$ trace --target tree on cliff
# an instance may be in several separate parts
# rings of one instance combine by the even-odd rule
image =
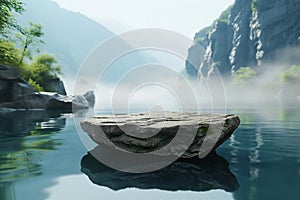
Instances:
[[[44,34],[42,31],[42,26],[38,24],[36,24],[30,23],[30,25],[27,29],[27,27],[23,28],[19,31],[22,33],[18,35],[18,37],[21,41],[22,48],[21,57],[19,62],[20,66],[23,62],[26,56],[30,58],[30,59],[32,58],[31,53],[30,49],[28,48],[32,45],[37,45],[41,43],[43,43],[43,41],[41,38]]]
[[[17,0],[1,0],[0,3],[0,60],[1,64],[12,65],[17,65],[17,61],[19,57],[19,51],[16,47],[15,49],[15,44],[11,41],[9,40],[9,36],[12,29],[17,30],[20,28],[17,24],[15,20],[13,12],[14,13],[22,14],[20,13],[22,13],[24,9],[23,10],[22,2]]]
[[[21,72],[23,78],[30,83],[35,87],[37,91],[42,91],[47,90],[47,82],[53,80],[59,80],[58,76],[61,72],[60,67],[56,65],[57,61],[53,56],[45,54],[37,55],[35,59],[32,56],[32,47],[36,48],[39,54],[38,46],[44,41],[40,38],[43,36],[42,25],[30,23],[29,27],[20,27],[14,18],[15,14],[20,14],[24,11],[22,2],[18,0],[0,0],[0,64],[4,64],[10,66],[14,66],[19,68]],[[30,63],[26,63],[25,57],[30,59],[26,61],[34,60]]]
[[[0,33],[2,36],[6,36],[7,32],[7,29],[12,29],[10,28],[18,29],[19,27],[16,22],[14,17],[14,13],[19,13],[20,15],[23,11],[23,4],[21,1],[15,0],[1,0],[0,3]]]
[[[37,91],[42,91],[46,90],[47,91],[49,90],[48,85],[49,81],[58,80],[58,75],[62,73],[61,72],[60,66],[57,65],[57,61],[56,60],[53,56],[46,54],[42,54],[38,56],[37,56],[32,63],[23,65],[22,68],[22,73],[25,80],[26,80],[35,87]]]

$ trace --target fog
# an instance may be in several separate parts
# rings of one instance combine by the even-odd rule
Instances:
[[[251,67],[256,73],[254,76],[243,82],[236,83],[232,77],[223,78],[226,86],[226,92],[228,99],[228,106],[233,107],[252,107],[279,106],[291,107],[299,105],[300,85],[300,66],[294,71],[293,78],[289,78],[289,80],[283,81],[283,74],[291,70],[291,66],[300,64],[299,54],[300,52],[300,48],[287,48],[277,52],[273,57],[275,58],[272,61],[266,62],[259,66]]]
[[[218,71],[214,72],[214,76],[207,78],[200,75],[196,78],[192,78],[185,73],[185,59],[168,52],[151,50],[149,51],[132,55],[128,54],[113,63],[100,74],[98,73],[97,69],[89,70],[78,76],[75,82],[67,81],[69,89],[72,85],[74,89],[71,93],[83,93],[88,90],[95,90],[96,98],[96,104],[95,108],[98,110],[107,110],[115,112],[166,111],[225,112],[227,108],[254,108],[267,107],[290,106],[298,105],[297,96],[300,95],[299,84],[285,84],[281,82],[281,78],[284,71],[288,69],[293,63],[288,63],[286,59],[282,59],[272,63],[266,63],[258,67],[253,67],[257,74],[248,79],[237,82],[234,76],[224,77]],[[133,64],[131,60],[141,56],[145,57],[146,52],[151,59],[144,59],[139,62]],[[287,55],[291,55],[291,51],[285,50]],[[123,67],[125,62],[128,67]]]

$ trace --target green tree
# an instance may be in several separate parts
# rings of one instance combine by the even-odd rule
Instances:
[[[20,57],[19,51],[12,42],[8,40],[9,34],[11,29],[16,29],[16,27],[19,31],[19,27],[16,22],[14,17],[16,12],[17,13],[21,14],[23,11],[23,5],[21,1],[15,0],[0,0],[0,62],[1,64],[12,65],[16,66]]]
[[[250,81],[251,80],[253,80],[257,73],[256,72],[256,71],[249,67],[242,67],[237,70],[237,71],[233,73],[233,78],[234,84],[239,85],[244,84]]]
[[[17,66],[19,63],[20,53],[19,49],[15,48],[14,44],[11,42],[7,41],[3,39],[0,39],[0,60],[1,64],[3,64],[13,66]]]
[[[53,56],[46,54],[42,54],[35,58],[33,62],[30,64],[25,65],[27,64],[22,65],[22,72],[24,79],[31,83],[36,89],[38,91],[49,91],[49,89],[47,88],[49,81],[55,80],[59,80],[58,75],[61,74],[61,70],[60,66],[57,65],[57,61],[56,60]]]
[[[40,24],[36,24],[30,23],[30,25],[27,29],[27,27],[20,29],[21,35],[18,35],[21,41],[22,49],[21,56],[19,64],[21,65],[23,62],[25,57],[30,57],[28,58],[32,59],[31,54],[31,52],[29,48],[32,45],[36,46],[37,45],[44,42],[43,41],[41,38],[43,36],[42,27]],[[39,51],[38,48],[37,50]]]
[[[15,28],[19,28],[19,27],[16,22],[14,17],[14,13],[19,13],[20,15],[23,11],[23,4],[21,1],[17,0],[0,0],[0,34],[5,36],[7,32],[6,28],[7,29]]]

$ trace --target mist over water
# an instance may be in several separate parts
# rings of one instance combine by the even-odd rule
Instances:
[[[255,108],[267,106],[294,106],[298,104],[297,98],[300,94],[299,83],[300,70],[295,81],[285,83],[282,80],[283,74],[290,69],[290,66],[298,62],[295,55],[299,50],[294,48],[282,50],[273,62],[265,63],[259,66],[249,68],[251,73],[247,72],[239,75],[233,74],[225,76],[215,69],[213,75],[209,77],[204,77],[200,72],[197,78],[189,76],[186,72],[185,67],[186,60],[191,63],[187,55],[189,46],[191,41],[179,35],[163,30],[153,30],[141,30],[125,33],[119,37],[112,38],[99,46],[89,55],[83,64],[74,83],[73,81],[67,81],[68,92],[73,85],[71,93],[82,94],[89,90],[93,90],[96,95],[96,103],[95,108],[102,110],[110,110],[118,112],[155,111],[192,111],[197,112],[203,110],[210,112],[215,109],[238,108]],[[152,40],[157,42],[158,39],[156,34],[170,36],[184,40],[181,46],[175,45],[170,41],[163,41],[156,43],[161,48],[150,47],[146,46],[153,43],[146,40]],[[146,34],[145,37],[137,39],[140,33]],[[154,32],[154,36],[150,34]],[[165,42],[166,46],[162,45]]]

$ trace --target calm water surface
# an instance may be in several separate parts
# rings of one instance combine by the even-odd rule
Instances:
[[[52,199],[56,200],[65,199],[121,199],[126,200],[141,199],[148,200],[152,199],[167,200],[211,199],[215,200],[234,199],[239,200],[300,199],[300,109],[271,108],[258,110],[242,110],[234,109],[227,111],[239,115],[243,122],[233,136],[216,151],[218,155],[206,161],[185,162],[178,161],[163,171],[147,174],[133,176],[113,170],[96,161],[88,154],[75,128],[74,115],[36,111],[0,113],[0,199],[10,200],[15,199],[29,199],[33,200]],[[84,117],[84,113],[77,113],[77,117]]]

